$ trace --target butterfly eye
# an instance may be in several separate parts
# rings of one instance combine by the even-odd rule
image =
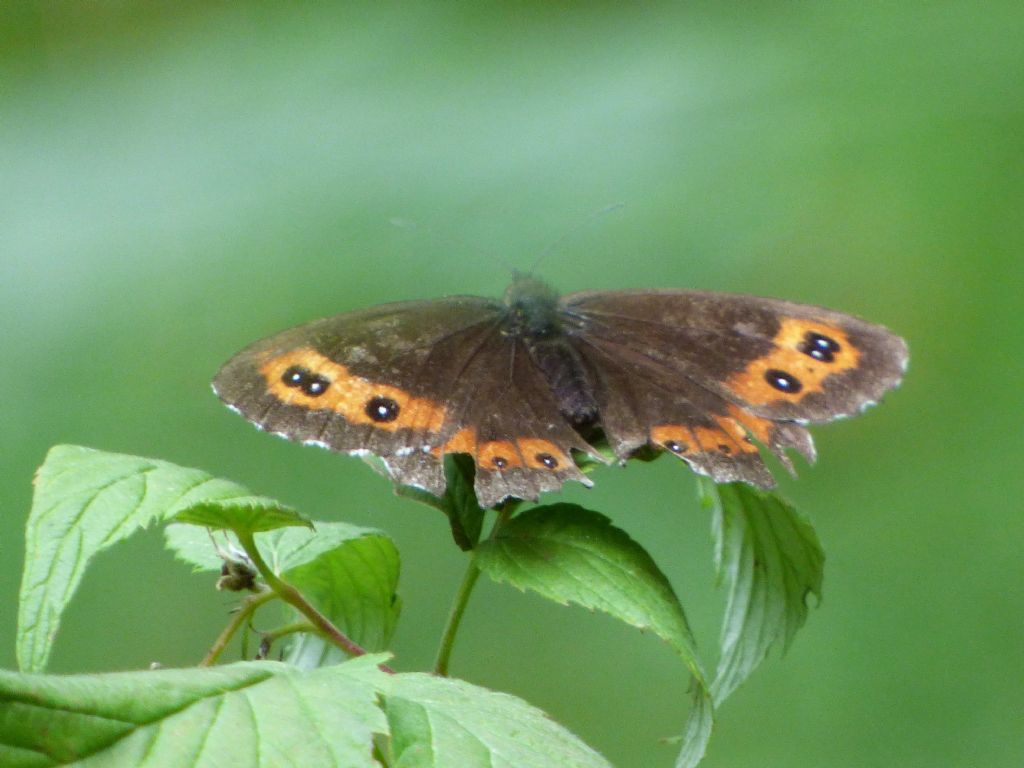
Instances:
[[[799,392],[804,387],[799,380],[791,374],[777,369],[768,369],[764,375],[765,379],[771,386],[780,391],[787,394],[794,394]]]
[[[378,422],[391,422],[398,418],[400,408],[397,402],[393,399],[381,396],[377,396],[370,399],[366,404],[365,411],[371,420]]]
[[[841,346],[838,342],[831,338],[822,334],[812,331],[808,331],[805,335],[804,340],[798,347],[799,351],[821,362],[832,363],[835,359],[835,354],[841,350]]]

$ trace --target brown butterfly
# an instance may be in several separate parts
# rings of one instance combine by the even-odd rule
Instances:
[[[765,489],[775,484],[757,445],[764,445],[792,471],[786,449],[793,448],[812,462],[816,453],[806,425],[857,413],[900,382],[908,359],[906,342],[883,327],[827,309],[768,298],[682,290],[641,290],[574,293],[563,297],[533,277],[517,276],[501,301],[467,296],[382,305],[305,324],[255,343],[233,357],[216,376],[213,389],[232,408],[262,429],[298,441],[352,454],[372,453],[382,458],[395,482],[440,494],[445,490],[444,454],[468,453],[476,464],[475,489],[481,505],[491,507],[507,497],[533,499],[571,479],[590,484],[572,459],[573,450],[601,458],[593,444],[605,440],[621,462],[644,446],[669,451],[717,482],[741,480]]]

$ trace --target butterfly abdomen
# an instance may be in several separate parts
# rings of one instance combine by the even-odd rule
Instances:
[[[585,435],[598,425],[599,412],[592,385],[579,354],[563,335],[540,339],[528,337],[523,341],[534,363],[544,376],[557,402],[559,411],[577,432]]]

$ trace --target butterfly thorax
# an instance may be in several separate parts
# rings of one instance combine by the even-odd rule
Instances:
[[[506,291],[503,302],[508,309],[502,327],[503,334],[516,338],[523,346],[546,380],[557,402],[560,412],[575,429],[586,436],[597,426],[599,413],[591,382],[581,356],[574,346],[562,322],[563,312],[560,306],[558,293],[545,283],[533,277],[517,275]]]
[[[507,309],[503,332],[507,335],[523,338],[542,338],[557,335],[560,329],[558,294],[553,288],[538,279],[517,273],[512,283],[505,291],[503,302]]]

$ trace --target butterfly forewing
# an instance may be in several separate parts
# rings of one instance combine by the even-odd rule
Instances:
[[[372,452],[385,457],[420,452],[442,442],[448,424],[446,402],[466,349],[471,351],[470,342],[493,326],[502,309],[498,302],[472,297],[454,297],[438,301],[394,304],[341,315],[300,326],[255,343],[232,358],[215,377],[214,390],[230,406],[263,429],[297,441],[318,444],[339,452]]]

